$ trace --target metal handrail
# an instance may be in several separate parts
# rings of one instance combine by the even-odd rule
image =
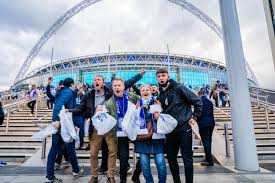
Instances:
[[[230,118],[231,118],[231,115],[225,112],[219,108],[218,108],[214,106],[214,109],[218,110],[220,112]]]
[[[275,105],[267,102],[268,101],[260,101],[258,98],[257,100],[253,98],[251,98],[252,103],[253,102],[256,102],[258,105],[258,107],[263,107],[265,110],[266,124],[267,132],[269,133],[271,128],[270,127],[269,111],[269,110],[274,111],[275,111]]]
[[[3,95],[1,95],[2,106],[3,105],[5,105],[5,101],[8,100],[12,102],[16,101],[20,101],[26,93],[27,92],[23,90],[19,92],[13,92],[7,93]],[[15,94],[17,94],[17,98],[15,99],[10,98]]]
[[[232,124],[228,123],[224,122],[226,123],[222,123],[224,124],[222,125],[216,123],[215,125],[223,128],[224,130],[224,137],[225,143],[226,153],[226,157],[229,158],[231,157],[230,146],[229,131],[229,126]],[[231,115],[217,107],[213,106],[214,108],[215,109],[228,117],[231,118]]]
[[[15,108],[18,110],[19,110],[20,105],[22,105],[34,100],[36,100],[36,107],[35,114],[35,118],[37,117],[38,105],[39,99],[44,99],[44,96],[40,96],[35,98],[30,99],[26,99],[10,104],[7,105],[2,108],[5,110],[6,110],[7,117],[6,121],[6,125],[5,134],[7,135],[9,130],[10,114],[10,113],[14,111],[15,110],[11,110]]]
[[[265,101],[257,100],[253,98],[251,98],[252,103],[253,102],[257,102],[258,104],[263,106],[263,107],[267,106],[265,107],[274,108],[275,110],[275,104],[270,103]]]
[[[261,92],[272,93],[270,94],[275,94],[275,91],[271,89],[262,88],[253,86],[248,87],[253,90],[255,89]]]
[[[46,127],[48,126],[46,126],[37,124],[40,122],[44,119],[48,117],[53,113],[51,112],[49,112],[49,113],[38,119],[33,121],[33,122],[35,125],[36,126],[42,129]],[[51,120],[48,121],[51,122]]]

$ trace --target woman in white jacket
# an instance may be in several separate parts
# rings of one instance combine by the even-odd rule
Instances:
[[[32,87],[31,92],[30,90],[29,96],[31,100],[31,101],[27,103],[27,105],[31,110],[31,114],[29,115],[33,115],[34,111],[34,109],[36,102],[36,98],[39,97],[40,93],[40,92],[37,88],[35,84],[33,84]]]

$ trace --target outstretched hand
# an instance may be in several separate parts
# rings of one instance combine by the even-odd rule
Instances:
[[[146,71],[143,69],[140,71],[140,75],[143,76],[144,75]]]

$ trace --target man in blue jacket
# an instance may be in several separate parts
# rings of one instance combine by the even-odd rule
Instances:
[[[201,100],[203,104],[202,113],[200,117],[197,120],[199,128],[199,131],[204,148],[206,158],[204,162],[201,163],[201,165],[206,166],[212,166],[214,165],[211,151],[212,138],[212,134],[214,129],[215,124],[213,110],[213,106],[212,102],[208,99],[206,94],[202,91],[199,91],[198,94],[201,98]]]
[[[57,154],[61,151],[62,145],[64,144],[69,156],[73,171],[73,176],[76,177],[80,176],[83,172],[84,167],[79,167],[76,155],[75,146],[75,141],[74,141],[70,143],[64,143],[64,142],[61,136],[60,131],[60,119],[58,115],[64,105],[66,109],[72,109],[76,107],[76,100],[74,96],[74,80],[71,78],[66,78],[63,83],[64,87],[57,92],[55,102],[53,113],[52,121],[55,127],[55,128],[59,129],[58,133],[52,135],[52,146],[49,153],[48,157],[47,166],[47,179],[46,183],[61,183],[62,181],[61,179],[57,179],[54,175],[54,166]]]

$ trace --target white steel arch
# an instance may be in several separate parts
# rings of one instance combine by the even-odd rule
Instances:
[[[51,36],[57,32],[59,28],[75,15],[85,8],[89,7],[89,6],[98,2],[102,0],[84,0],[79,3],[73,7],[56,20],[52,26],[48,29],[38,41],[32,49],[22,65],[19,70],[17,74],[13,84],[21,80],[25,77],[34,57],[37,55],[40,50],[46,43]],[[209,27],[222,39],[223,39],[223,35],[221,26],[220,26],[212,20],[209,16],[199,9],[194,5],[186,0],[168,0],[168,1],[177,5],[189,11],[203,22]],[[246,61],[246,64],[248,77],[257,82],[257,80],[252,70],[248,64]]]

